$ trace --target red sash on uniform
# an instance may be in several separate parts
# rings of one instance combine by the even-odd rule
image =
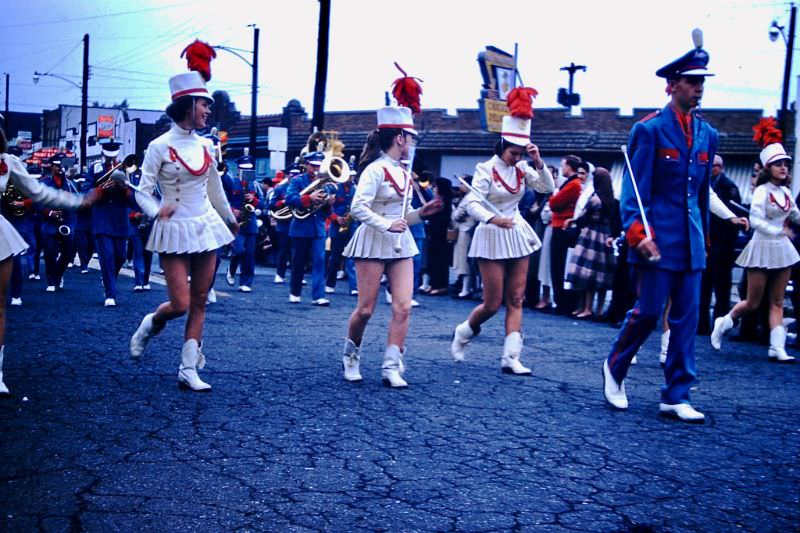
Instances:
[[[522,170],[515,166],[516,175],[517,181],[516,186],[512,188],[503,180],[495,168],[492,169],[493,175],[493,179],[501,184],[506,190],[512,194],[515,194],[519,192],[522,184],[524,174]]]
[[[195,176],[200,176],[205,174],[208,170],[213,159],[205,148],[203,148],[204,156],[203,165],[197,170],[190,168],[186,162],[182,159],[173,147],[169,146],[168,148],[171,161],[175,162],[176,161],[180,163],[189,173]]]

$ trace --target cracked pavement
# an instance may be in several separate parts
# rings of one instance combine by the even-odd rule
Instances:
[[[696,340],[701,381],[692,402],[708,416],[705,426],[689,425],[658,416],[659,387],[664,377],[658,363],[658,335],[650,336],[626,382],[631,408],[625,413],[607,409],[602,396],[601,363],[617,331],[607,326],[525,311],[523,361],[534,369],[532,379],[505,375],[499,370],[503,320],[495,316],[468,347],[465,363],[452,363],[448,350],[452,328],[466,317],[474,302],[422,296],[412,313],[407,360],[408,390],[391,390],[381,386],[380,367],[390,309],[381,299],[363,342],[361,384],[342,380],[340,356],[346,322],[355,302],[340,283],[330,308],[311,307],[309,286],[300,305],[288,305],[288,285],[273,285],[270,269],[257,276],[252,294],[237,293],[225,285],[223,264],[216,285],[220,301],[208,309],[204,349],[209,362],[200,375],[214,387],[210,395],[179,391],[176,378],[184,320],[173,321],[150,345],[141,363],[129,359],[128,340],[143,315],[166,297],[162,284],[147,293],[132,293],[133,280],[121,277],[118,308],[103,308],[98,271],[81,276],[75,268],[68,270],[65,290],[47,295],[41,282],[25,282],[23,307],[9,307],[5,379],[14,396],[0,401],[0,530],[9,531],[203,530],[340,531],[780,531],[800,530],[800,365],[769,364],[765,347],[726,341],[720,354],[712,351],[705,336]]]

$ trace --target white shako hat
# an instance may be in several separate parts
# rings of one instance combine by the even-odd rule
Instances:
[[[190,71],[173,76],[169,79],[169,83],[171,95],[171,99],[174,101],[182,96],[204,97],[212,101],[215,101],[206,87],[206,83],[202,75],[196,71]]]
[[[523,118],[505,115],[502,120],[501,137],[508,142],[520,146],[525,146],[530,143],[531,120]]]
[[[411,109],[406,107],[394,106],[389,106],[377,109],[377,115],[378,129],[397,128],[413,135],[419,135],[414,126]]]
[[[786,159],[791,160],[792,158],[786,152],[782,144],[780,143],[773,143],[766,146],[760,153],[760,161],[765,168],[769,164],[777,161]]]

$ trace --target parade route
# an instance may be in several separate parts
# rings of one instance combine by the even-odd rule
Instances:
[[[689,425],[659,416],[658,334],[650,336],[626,382],[631,409],[618,413],[607,408],[602,395],[601,365],[617,331],[605,325],[525,311],[523,361],[534,370],[532,379],[501,374],[502,318],[494,317],[468,347],[465,363],[453,363],[448,351],[453,326],[465,318],[474,302],[422,296],[411,317],[405,391],[382,387],[380,367],[390,309],[382,297],[363,341],[362,383],[347,383],[341,377],[341,350],[347,319],[355,302],[340,281],[329,309],[310,306],[310,287],[304,287],[302,304],[288,304],[288,285],[273,285],[270,269],[256,277],[252,294],[239,293],[225,284],[223,263],[215,286],[227,295],[207,310],[204,351],[209,362],[200,375],[214,388],[208,395],[179,390],[176,378],[184,320],[173,321],[150,345],[141,362],[130,360],[127,341],[143,316],[166,297],[162,284],[145,293],[132,293],[133,279],[121,277],[117,308],[103,308],[98,270],[82,276],[75,267],[67,272],[64,291],[44,293],[43,281],[25,283],[22,307],[9,307],[5,379],[14,396],[0,400],[0,528],[4,531],[618,531],[792,531],[800,528],[800,366],[768,363],[765,347],[726,340],[721,353],[712,351],[705,336],[696,339],[700,380],[692,403],[707,415],[705,425]]]

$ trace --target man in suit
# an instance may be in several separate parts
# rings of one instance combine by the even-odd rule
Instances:
[[[604,397],[615,409],[627,409],[628,403],[624,382],[632,359],[653,330],[662,314],[667,299],[671,297],[669,320],[671,335],[664,372],[666,382],[661,392],[660,412],[686,422],[703,423],[704,415],[690,405],[689,391],[696,381],[694,343],[697,327],[701,277],[705,264],[705,248],[708,226],[711,165],[717,150],[718,134],[695,110],[703,95],[709,57],[702,47],[702,33],[698,29],[693,34],[695,48],[657,71],[656,75],[665,79],[670,101],[662,110],[655,112],[638,122],[631,131],[628,147],[632,172],[625,171],[620,201],[621,217],[631,251],[630,261],[636,269],[638,277],[638,301],[628,313],[612,349],[603,364]]]

